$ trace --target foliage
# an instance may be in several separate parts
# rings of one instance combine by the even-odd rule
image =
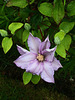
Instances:
[[[75,22],[75,1],[73,0],[39,0],[41,1],[35,0],[0,0],[0,43],[1,41],[0,47],[4,49],[3,50],[5,54],[10,51],[11,47],[16,44],[23,46],[28,49],[27,42],[28,37],[30,32],[35,36],[40,38],[42,41],[49,35],[52,46],[52,47],[56,45],[57,45],[56,56],[59,57],[59,58],[62,63],[63,67],[62,72],[65,69],[65,74],[66,72],[69,73],[66,71],[68,67],[69,66],[72,64],[68,65],[67,65],[66,70],[65,67],[66,65],[64,65],[64,61],[68,60],[70,61],[73,56],[75,56],[74,50],[75,48],[74,41],[75,43],[75,37],[74,32],[75,26],[74,28]],[[35,84],[39,82],[40,78],[37,76],[32,76],[32,79],[31,77],[30,80],[25,80],[24,78],[24,84],[27,84],[25,81],[28,81],[28,83],[31,79],[31,81]],[[71,73],[74,71],[73,68],[75,66],[71,66],[69,69],[70,72],[71,70]],[[38,77],[39,78],[34,78],[34,77]],[[70,73],[70,75],[71,77],[72,75]],[[25,74],[26,73],[22,74],[25,75]],[[25,77],[27,77],[26,75]]]

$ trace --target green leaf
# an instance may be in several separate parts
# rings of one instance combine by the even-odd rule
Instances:
[[[53,12],[53,17],[56,23],[59,24],[62,19],[63,19],[64,15],[64,6],[62,2],[62,0],[57,0],[54,5]]]
[[[14,22],[10,24],[8,28],[11,32],[13,34],[14,34],[16,30],[20,29],[23,25],[23,23],[15,22]]]
[[[61,42],[59,37],[58,36],[54,38],[55,45],[56,44],[60,44],[60,42]]]
[[[22,42],[22,38],[24,29],[22,27],[20,30],[16,31],[16,33],[14,37],[16,36],[18,38],[18,42],[20,39]]]
[[[6,37],[4,36],[8,36],[8,34],[6,30],[0,29],[0,32],[1,36]]]
[[[24,72],[23,75],[23,81],[24,85],[28,84],[30,81],[32,77],[32,74],[28,72]]]
[[[6,38],[3,38],[2,42],[2,46],[5,54],[9,51],[13,44],[12,38],[4,37]]]
[[[22,37],[23,42],[24,42],[28,39],[29,35],[29,31],[28,30],[24,30]]]
[[[26,30],[30,30],[31,28],[30,24],[26,23],[25,23],[24,27]]]
[[[31,81],[33,84],[37,84],[40,80],[40,76],[36,75],[33,75]]]
[[[11,0],[7,3],[7,7],[14,6],[16,6],[22,8],[26,7],[28,4],[27,0]],[[28,3],[31,4],[35,1],[33,0],[30,0],[32,1]]]
[[[59,32],[55,34],[54,38],[54,42],[57,44],[61,44],[60,43],[63,39],[65,35],[65,32],[62,30],[59,31]]]
[[[66,58],[66,52],[64,46],[62,44],[58,44],[60,45],[57,45],[57,49],[56,50],[57,54],[64,58]]]
[[[60,29],[64,30],[65,33],[67,33],[71,30],[72,30],[74,26],[74,22],[62,22],[59,27]]]
[[[66,35],[62,41],[61,43],[65,48],[67,50],[67,52],[70,47],[70,46],[72,40],[70,35]]]
[[[71,1],[68,5],[67,7],[68,15],[68,16],[72,16],[75,15],[75,1]]]
[[[43,2],[45,3],[41,3],[40,6],[39,8],[38,6],[38,10],[41,11],[39,12],[46,16],[51,17],[52,15],[52,11],[53,7],[51,3]]]

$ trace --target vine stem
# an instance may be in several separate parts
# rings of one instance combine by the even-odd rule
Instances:
[[[44,25],[55,30],[55,28],[51,26],[49,26],[45,24],[41,23]]]
[[[37,27],[39,28],[42,38],[43,42],[44,41],[44,37],[40,28],[40,26]]]

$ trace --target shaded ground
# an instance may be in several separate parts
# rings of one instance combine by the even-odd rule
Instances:
[[[41,82],[37,85],[32,85],[34,84],[30,83],[27,85],[25,87],[21,81],[7,78],[5,75],[0,75],[0,100],[72,100],[72,99],[61,93],[56,92],[58,91],[53,92],[52,89],[52,87],[48,85],[43,82]]]
[[[55,79],[56,83],[55,84],[51,84],[47,83],[42,80],[36,85],[35,85],[30,82],[28,85],[24,86],[23,82],[22,81],[22,75],[24,71],[17,67],[13,64],[13,60],[19,56],[20,55],[16,52],[18,51],[13,52],[14,50],[12,51],[5,55],[1,49],[0,52],[0,63],[1,61],[0,65],[1,63],[0,68],[0,100],[74,100],[74,96],[75,90],[74,88],[75,86],[74,82],[70,82],[69,80],[62,79],[60,75],[59,81],[58,79]],[[12,54],[10,53],[12,52]]]

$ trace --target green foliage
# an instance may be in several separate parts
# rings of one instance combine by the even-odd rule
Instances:
[[[72,30],[74,26],[74,22],[62,22],[59,27],[60,29],[64,30],[65,33],[67,33]]]
[[[25,72],[23,74],[23,81],[24,85],[28,84],[30,81],[32,77],[32,74],[28,72],[29,73]]]
[[[1,36],[6,37],[4,36],[8,36],[8,34],[6,30],[0,29],[0,32]]]
[[[75,1],[71,1],[67,6],[67,8],[68,16],[71,16],[75,15]]]
[[[40,25],[40,27],[42,30],[46,30],[47,29],[51,26],[51,24],[48,18],[46,17],[45,17]]]
[[[22,38],[23,42],[27,42],[26,41],[28,38],[29,34],[30,34],[28,30],[24,30],[23,33]]]
[[[15,32],[17,33],[13,36],[16,37],[17,37],[17,38],[21,43],[22,39],[23,31],[25,30],[21,29]]]
[[[63,45],[67,51],[69,50],[70,46],[72,40],[70,35],[66,35],[62,41],[61,44],[63,44]]]
[[[11,23],[8,28],[11,32],[13,34],[14,34],[16,30],[20,29],[23,25],[22,23],[14,22],[15,23]]]
[[[68,51],[70,47],[71,42],[72,40],[70,35],[66,35],[63,39],[59,44],[58,46],[57,44],[57,50],[56,48],[57,55],[58,53],[61,57],[66,58],[66,51],[64,50],[67,50]],[[58,42],[58,41],[57,40],[57,42]]]
[[[52,11],[53,7],[51,3],[43,2],[45,3],[41,3],[40,6],[39,8],[38,6],[38,10],[44,15],[50,17],[52,16]]]
[[[65,35],[65,32],[62,30],[59,31],[59,32],[55,34],[54,38],[54,42],[57,44],[59,44],[63,39]]]
[[[56,48],[57,55],[58,53],[61,57],[66,58],[66,52],[64,46],[62,44],[58,44],[60,45],[57,45],[57,50]]]
[[[28,4],[27,0],[11,0],[7,3],[7,7],[14,6],[16,6],[22,8],[26,7]],[[31,4],[35,1],[33,0],[30,0],[32,1],[28,3]]]
[[[53,13],[53,17],[56,23],[59,24],[60,22],[63,18],[65,13],[64,10],[64,6],[62,0],[56,0],[55,4],[54,2]]]
[[[36,75],[32,75],[32,77],[31,81],[33,84],[37,84],[40,80],[40,76]]]
[[[13,44],[12,38],[4,37],[6,38],[3,38],[2,42],[2,46],[5,54],[9,51]]]
[[[64,0],[64,7],[66,4],[66,0]]]
[[[24,27],[26,30],[30,30],[31,28],[30,24],[26,23],[25,23]]]

